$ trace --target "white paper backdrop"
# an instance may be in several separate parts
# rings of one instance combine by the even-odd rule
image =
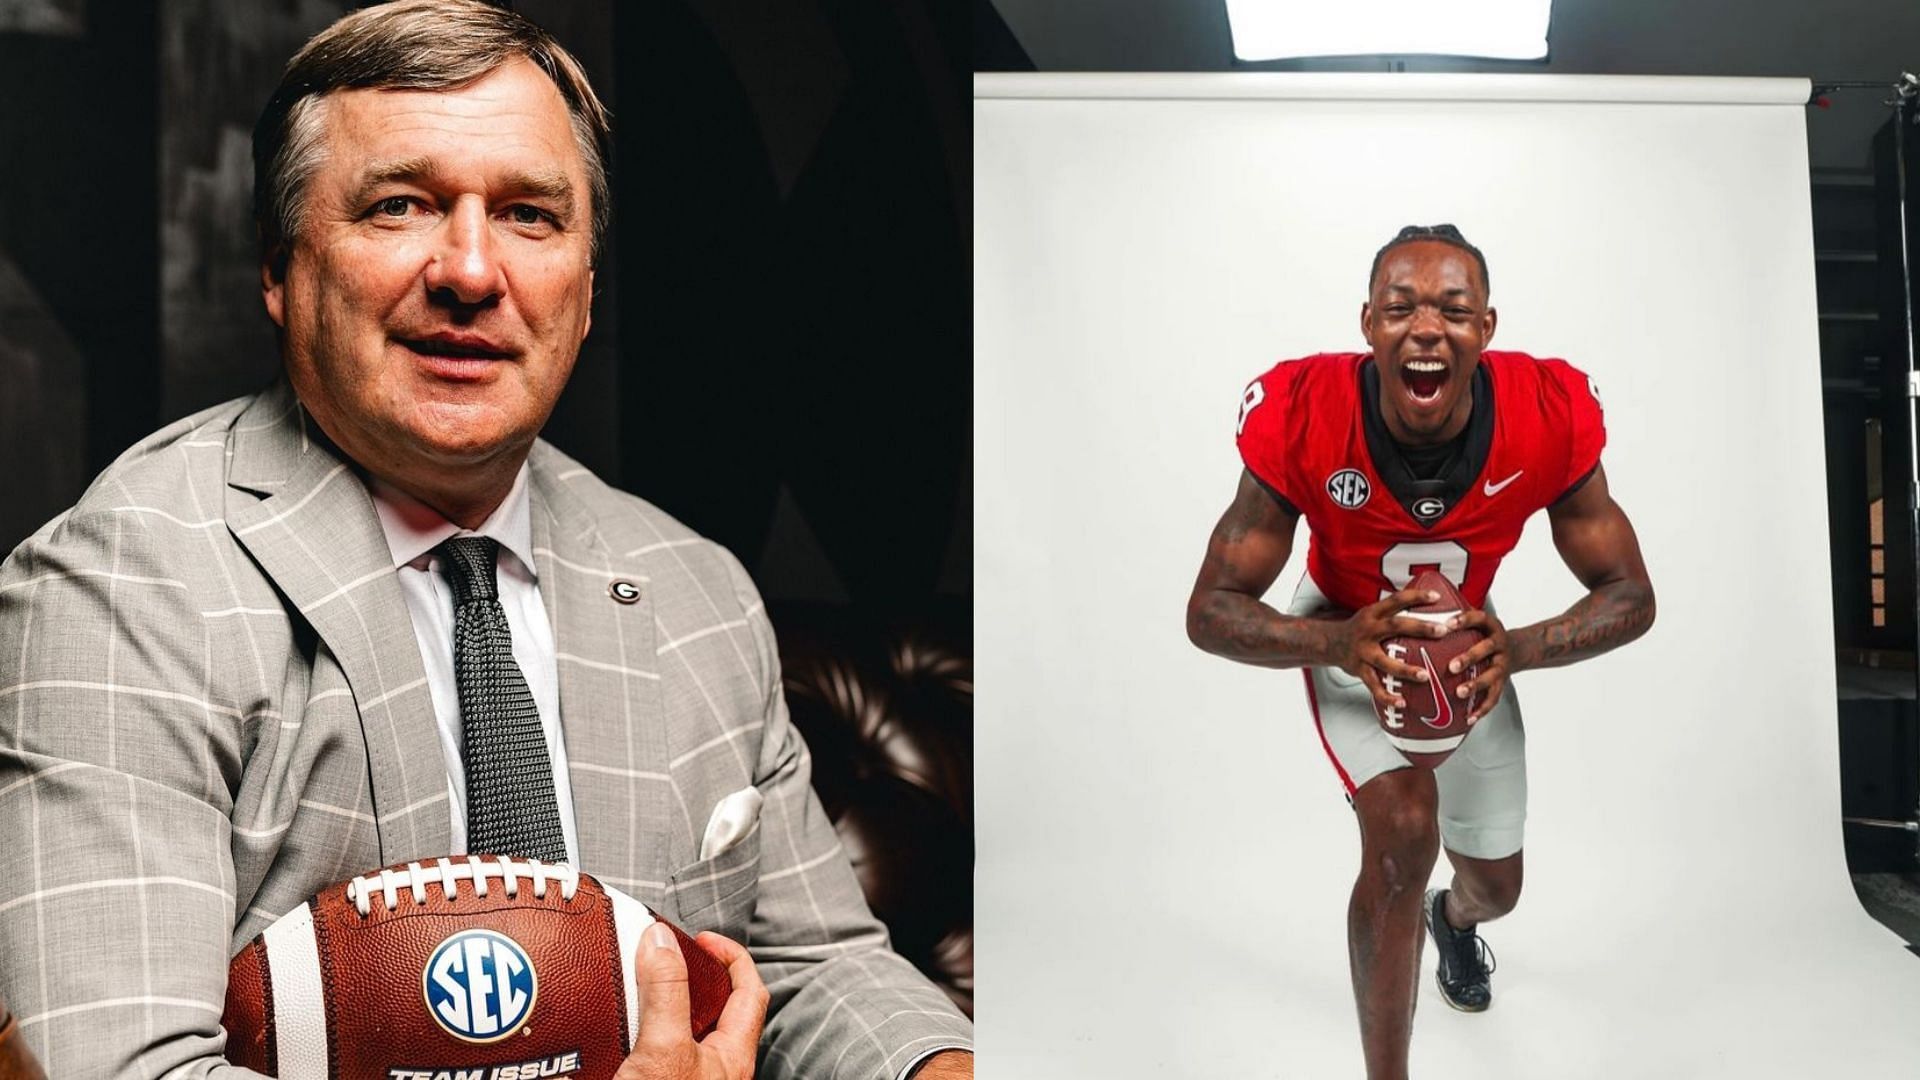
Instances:
[[[1499,960],[1491,1012],[1459,1015],[1437,998],[1427,949],[1411,1064],[1423,1079],[1920,1076],[1920,961],[1857,905],[1842,859],[1814,280],[1801,81],[1504,76],[980,76],[975,85],[975,323],[978,835],[977,902],[980,1075],[995,1077],[1362,1077],[1345,951],[1344,912],[1358,860],[1357,828],[1312,728],[1298,673],[1255,670],[1200,653],[1184,639],[1183,606],[1212,526],[1239,476],[1232,431],[1242,387],[1279,358],[1355,347],[1370,257],[1402,224],[1454,222],[1488,255],[1500,346],[1566,357],[1595,377],[1606,401],[1610,484],[1639,531],[1661,610],[1651,634],[1620,652],[1568,669],[1520,674],[1532,777],[1525,892],[1516,913],[1484,930]],[[1579,594],[1537,517],[1493,589],[1510,626],[1562,611]],[[1305,526],[1273,598],[1289,594],[1305,554]]]

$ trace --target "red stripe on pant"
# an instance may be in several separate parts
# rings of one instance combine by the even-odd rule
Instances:
[[[1328,758],[1338,774],[1350,802],[1356,790],[1350,776],[1338,759],[1328,740],[1321,718],[1311,669],[1303,668],[1302,672],[1306,683],[1306,690],[1317,731]]]

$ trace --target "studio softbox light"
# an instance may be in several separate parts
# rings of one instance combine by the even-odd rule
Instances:
[[[1235,55],[1242,61],[1357,55],[1440,55],[1535,61],[1547,57],[1551,0],[1475,0],[1445,5],[1427,0],[1226,0]]]

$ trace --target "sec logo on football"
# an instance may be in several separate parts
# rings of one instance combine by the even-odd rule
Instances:
[[[492,1043],[512,1034],[531,1012],[537,992],[537,978],[526,952],[510,938],[492,930],[471,930],[452,935],[433,950],[423,974],[424,991],[429,1013],[446,1032],[467,1042]]]

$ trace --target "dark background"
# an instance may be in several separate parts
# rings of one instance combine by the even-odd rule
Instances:
[[[971,642],[969,21],[959,0],[524,0],[512,6],[548,29],[581,60],[614,118],[613,235],[597,274],[592,329],[545,436],[611,482],[643,496],[736,553],[756,579],[778,632],[791,715],[815,750],[813,781],[892,943],[966,1009],[971,1007]],[[310,36],[359,4],[340,0],[0,0],[0,555],[74,502],[90,479],[128,446],[169,421],[267,385],[280,369],[272,326],[262,307],[250,212],[252,127],[288,59]]]
[[[640,494],[738,553],[771,601],[811,601],[890,621],[932,621],[970,638],[969,23],[954,0],[660,0],[630,4],[522,2],[515,7],[553,32],[584,64],[615,117],[614,240],[599,273],[593,330],[546,436],[611,482]],[[131,443],[173,419],[265,385],[279,367],[252,257],[250,131],[285,62],[305,39],[357,4],[328,0],[182,0],[106,4],[93,0],[0,1],[0,443],[0,553],[72,503],[91,477]]]

